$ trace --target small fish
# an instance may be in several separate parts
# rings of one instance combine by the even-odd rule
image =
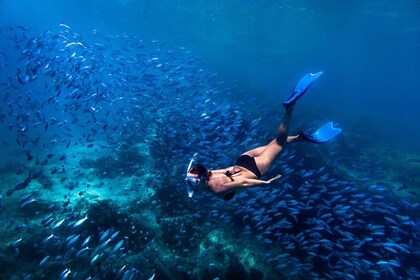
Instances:
[[[81,249],[77,252],[76,256],[77,254],[77,257],[79,257],[90,250],[92,250],[91,248],[87,247]]]
[[[99,241],[100,242],[101,242],[106,238],[107,238],[111,231],[111,229],[109,229],[107,230],[101,234]]]
[[[118,236],[119,232],[120,231],[116,231],[116,232],[112,234],[110,238],[113,240],[114,239]]]
[[[49,214],[48,214],[42,218],[41,223],[43,225],[55,214],[51,213]]]
[[[33,158],[33,157],[30,151],[26,151],[26,156],[28,161],[32,160]]]
[[[40,263],[38,265],[38,267],[40,267],[44,265],[46,263],[50,257],[49,255],[45,257],[40,261]]]
[[[18,239],[14,241],[13,240],[12,246],[15,247],[24,239],[20,238]]]
[[[9,189],[6,193],[7,196],[11,196],[15,191],[15,189],[13,188],[11,189]]]
[[[55,236],[52,234],[51,235],[44,238],[41,242],[42,245],[44,245]]]
[[[68,25],[64,24],[59,24],[59,27],[63,27],[71,30],[71,29]]]
[[[22,196],[21,195],[21,199],[20,202],[23,203],[33,197],[34,193],[35,192],[31,192],[31,193],[26,194]]]
[[[116,274],[117,278],[121,278],[122,275],[126,267],[126,265],[123,265],[118,271]]]
[[[11,196],[14,192],[18,190],[22,190],[26,188],[32,180],[32,174],[30,173],[26,180],[22,183],[17,184],[14,188],[8,190],[6,194],[7,196]]]
[[[16,172],[16,175],[20,175],[24,173],[25,169],[25,168],[26,167],[20,166]]]
[[[67,279],[68,275],[69,276],[71,272],[71,270],[67,268],[68,269],[66,269],[60,274],[60,278],[58,279],[62,280]]]
[[[33,179],[39,178],[43,178],[43,170],[41,170],[43,169],[39,170],[33,173]]]
[[[83,247],[87,246],[90,241],[92,237],[91,235],[89,236],[82,242],[81,247]]]
[[[15,192],[17,190],[22,190],[24,189],[29,185],[25,182],[17,184],[14,188]]]
[[[102,243],[95,249],[95,253],[99,252],[107,246],[111,240],[112,239],[109,239],[107,240]]]
[[[31,199],[26,201],[21,205],[21,208],[23,208],[28,205],[34,202],[36,202],[36,199],[34,198]]]
[[[65,208],[71,203],[69,198],[68,201],[67,201],[63,204],[63,208]]]
[[[67,248],[68,248],[78,241],[79,237],[80,239],[80,234],[73,236],[69,241],[68,239]]]
[[[75,221],[70,221],[67,225],[67,227],[68,229],[73,227],[73,225],[77,222]]]
[[[59,227],[63,224],[66,219],[67,218],[63,218],[63,219],[59,221],[53,226],[53,230]]]
[[[114,247],[112,251],[112,253],[116,252],[117,251],[121,248],[124,243],[124,239],[123,239],[119,241]]]
[[[73,225],[73,229],[77,228],[78,227],[84,223],[88,218],[87,214],[85,217],[79,220]]]
[[[100,258],[101,256],[102,258],[103,253],[99,254],[96,254],[92,259],[90,263],[90,265],[94,265]]]
[[[54,222],[54,219],[56,218],[52,217],[50,218],[45,222],[43,226],[47,227],[48,226],[53,222]]]
[[[20,84],[25,85],[29,82],[29,76],[25,75],[22,76],[22,72],[20,68],[17,69],[17,73],[16,75],[17,79]]]

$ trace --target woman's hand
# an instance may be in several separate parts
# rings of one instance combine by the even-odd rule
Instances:
[[[269,184],[278,179],[281,177],[281,174],[278,175],[266,181],[267,183],[268,184]]]

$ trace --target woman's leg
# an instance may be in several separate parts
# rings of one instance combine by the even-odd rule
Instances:
[[[294,105],[293,105],[286,108],[286,111],[281,123],[280,124],[277,133],[276,139],[272,141],[263,149],[258,150],[262,152],[257,156],[254,156],[256,161],[257,166],[260,171],[262,175],[267,172],[275,158],[282,149],[285,144],[294,141],[299,136],[288,136],[288,132],[290,124],[292,114]]]
[[[257,156],[261,155],[262,152],[266,149],[269,144],[265,146],[261,146],[245,152],[241,155],[247,154],[245,155],[249,155],[253,157],[257,157]]]
[[[323,72],[319,72],[314,74],[310,73],[306,75],[300,80],[296,86],[293,91],[283,104],[286,111],[281,123],[278,129],[277,133],[276,140],[271,142],[261,153],[259,156],[255,157],[256,162],[261,174],[264,174],[270,167],[273,161],[284,145],[289,142],[288,133],[289,127],[294,106],[297,100],[303,96],[303,95],[315,80],[321,76]],[[293,141],[299,137],[290,138],[290,141]]]
[[[288,136],[287,139],[286,143],[288,144],[294,142],[296,140],[298,140],[299,136],[300,135],[297,135],[293,136]]]
[[[286,108],[286,111],[281,123],[280,124],[277,133],[276,142],[281,146],[285,144],[288,139],[288,132],[290,124],[291,118],[293,111],[294,106],[293,105]]]
[[[257,157],[261,155],[267,148],[275,142],[278,140],[274,139],[268,144],[264,146],[261,146],[245,152],[243,154],[249,155],[253,157]],[[296,140],[299,136],[297,135],[295,136],[288,136],[286,141],[287,145],[289,143],[291,143]]]

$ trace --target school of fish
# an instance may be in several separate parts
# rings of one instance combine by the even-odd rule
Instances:
[[[145,42],[137,36],[124,35],[110,36],[94,30],[84,38],[64,23],[55,28],[36,35],[26,26],[1,27],[0,72],[3,78],[0,82],[0,127],[3,136],[0,144],[7,157],[2,159],[2,186],[0,190],[0,216],[3,221],[0,264],[1,272],[8,268],[5,278],[40,279],[154,279],[198,279],[196,253],[205,234],[215,228],[239,232],[240,240],[253,240],[266,250],[259,252],[260,260],[270,271],[262,271],[267,277],[288,277],[292,279],[420,279],[419,203],[392,195],[386,185],[378,183],[379,178],[359,178],[341,174],[336,167],[346,161],[334,144],[329,149],[309,144],[293,144],[282,152],[267,176],[282,173],[282,178],[271,186],[249,189],[227,203],[205,192],[188,199],[182,183],[187,161],[196,152],[200,153],[198,161],[213,169],[231,165],[237,156],[258,144],[266,144],[272,139],[281,114],[282,97],[276,100],[279,110],[260,108],[257,99],[237,102],[235,96],[241,93],[236,84],[226,85],[217,75],[200,64],[185,47],[171,47],[158,40]],[[146,222],[133,216],[139,213],[157,218],[158,231],[154,231]],[[380,170],[380,162],[366,162],[362,168]],[[208,260],[219,276],[223,280],[224,275],[214,260]],[[141,188],[153,190],[147,198]],[[293,120],[294,126],[301,125],[299,120]]]

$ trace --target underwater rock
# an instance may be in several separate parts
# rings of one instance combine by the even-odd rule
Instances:
[[[265,268],[262,262],[263,260],[261,256],[256,252],[264,252],[259,248],[252,248],[246,241],[242,242],[238,242],[237,236],[225,229],[223,230],[216,229],[208,233],[206,237],[203,238],[199,246],[198,259],[205,261],[198,266],[206,267],[208,268],[204,270],[208,273],[212,272],[213,280],[216,276],[222,279],[236,279],[253,280],[264,279],[264,275],[262,272]]]
[[[2,196],[0,194],[0,214],[4,211],[3,200]]]
[[[236,261],[232,261],[227,267],[225,273],[225,279],[228,280],[234,280],[239,279],[248,280],[249,278],[247,273],[243,265]]]
[[[252,280],[262,280],[264,279],[264,275],[263,272],[257,269],[253,268],[252,267],[249,271],[249,279]]]
[[[105,178],[114,178],[121,175],[128,177],[132,176],[139,171],[142,170],[142,165],[147,161],[147,156],[144,155],[133,149],[131,150],[126,150],[120,151],[114,156],[104,156],[100,158],[96,159],[90,159],[84,158],[79,161],[79,166],[86,169],[90,168],[94,168],[98,177]]]

